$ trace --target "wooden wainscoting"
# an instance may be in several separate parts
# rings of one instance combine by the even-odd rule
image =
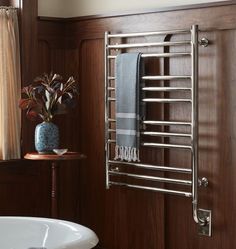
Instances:
[[[208,249],[212,248],[221,249],[230,249],[236,247],[235,231],[236,201],[233,194],[236,190],[236,170],[235,166],[236,160],[233,152],[236,148],[235,131],[235,107],[234,100],[236,95],[235,80],[236,63],[235,59],[236,21],[236,5],[220,6],[146,14],[74,20],[66,22],[66,50],[74,59],[74,63],[67,61],[69,67],[73,72],[78,72],[81,92],[79,119],[80,129],[79,133],[80,148],[88,157],[84,167],[81,167],[79,182],[79,208],[77,216],[79,222],[88,226],[96,231],[100,239],[101,246],[106,249]],[[199,189],[200,207],[213,210],[213,234],[211,238],[198,236],[197,227],[192,219],[191,200],[179,197],[169,196],[151,192],[113,187],[109,190],[105,190],[104,141],[104,32],[135,32],[189,28],[193,24],[198,24],[201,30],[212,30],[200,32],[200,38],[206,36],[210,41],[210,45],[206,48],[200,47],[200,66],[199,109],[200,119],[199,123],[200,169],[199,175],[208,177],[210,183],[208,189]],[[189,166],[189,158],[178,152],[171,151],[165,155],[165,161],[173,165],[182,166]],[[187,115],[188,109],[181,105],[178,109],[170,108],[164,113],[167,118],[180,120]],[[183,72],[182,68],[190,63],[184,59],[180,62],[176,59],[170,59],[169,64],[169,70],[171,74],[177,74]],[[156,160],[162,159],[160,155]]]
[[[236,5],[200,7],[181,10],[141,14],[63,20],[57,19],[38,19],[36,29],[35,23],[30,26],[33,30],[32,34],[27,33],[26,22],[24,28],[26,43],[23,51],[28,55],[24,69],[24,83],[31,81],[33,76],[45,71],[54,71],[66,76],[73,75],[80,81],[80,95],[78,107],[66,117],[59,117],[56,121],[60,126],[63,145],[73,150],[78,150],[87,155],[88,159],[78,164],[63,164],[60,170],[60,217],[78,222],[91,228],[96,232],[100,240],[100,247],[104,249],[227,249],[236,248],[236,201],[234,197],[236,189],[236,173],[234,151],[236,147],[235,97],[236,93],[235,83],[236,61]],[[104,140],[104,32],[137,32],[189,28],[193,24],[198,24],[201,30],[200,37],[207,37],[211,44],[206,48],[200,47],[200,75],[199,96],[200,132],[199,136],[200,154],[200,176],[209,177],[209,188],[200,190],[200,207],[213,210],[213,233],[212,238],[197,236],[197,227],[193,222],[191,210],[191,200],[152,192],[113,187],[109,190],[105,190]],[[0,169],[0,184],[11,175],[8,186],[1,189],[4,202],[13,191],[23,197],[19,213],[37,215],[49,215],[49,200],[50,174],[46,165],[33,165],[27,163],[19,175],[14,172],[18,164]],[[145,155],[158,162],[167,162],[181,167],[189,164],[189,158],[173,151],[169,153],[163,151],[155,156],[153,153]],[[160,62],[158,69],[163,74],[167,69],[171,73],[181,73],[183,66],[189,63],[184,59],[180,62],[172,59],[166,63]],[[23,151],[32,149],[33,125],[23,120]],[[189,111],[181,105],[177,110],[165,107],[158,111],[167,118],[180,120]],[[28,39],[37,40],[37,63],[32,65],[31,50],[36,48]],[[24,181],[24,186],[18,188],[10,185],[12,181],[19,181]],[[4,203],[0,210],[4,215],[7,208]],[[16,193],[14,195],[12,205],[18,201]],[[17,213],[17,207],[12,213],[9,205],[9,214]],[[146,70],[153,70],[151,63]],[[34,203],[31,210],[29,206],[30,202]],[[40,203],[39,196],[45,203]],[[35,16],[30,20],[35,22]],[[38,190],[38,195],[32,196]]]
[[[25,160],[16,160],[14,161],[0,162],[0,215],[38,216],[50,216],[50,169],[47,164],[35,163],[33,164]],[[37,11],[37,0],[14,0],[10,1],[0,1],[0,5],[10,5],[19,7],[19,20],[20,32],[22,72],[22,85],[26,85],[30,83],[35,75],[35,71],[37,68]],[[33,146],[33,136],[34,124],[31,124],[23,115],[22,122],[22,155],[27,151],[32,150]]]

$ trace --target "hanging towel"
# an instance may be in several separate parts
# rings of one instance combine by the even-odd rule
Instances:
[[[116,139],[115,156],[115,160],[125,160],[129,162],[134,160],[134,162],[139,161],[139,156],[140,134],[139,128],[140,118],[140,109],[139,105],[140,101],[140,77],[141,53],[124,53],[118,55],[116,59],[115,71],[115,75],[116,83],[115,81],[116,103]]]

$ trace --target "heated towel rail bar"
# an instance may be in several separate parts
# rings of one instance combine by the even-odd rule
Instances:
[[[123,186],[131,188],[147,190],[176,195],[192,198],[193,219],[199,226],[199,233],[204,235],[211,236],[211,210],[198,209],[198,186],[207,186],[208,182],[205,176],[201,182],[198,177],[198,48],[199,44],[206,47],[198,41],[198,35],[199,31],[197,25],[193,25],[189,30],[176,30],[119,34],[112,34],[108,32],[105,33],[105,154],[106,176],[106,186],[108,190],[113,185]],[[165,127],[180,126],[190,127],[190,133],[183,133],[160,131],[141,131],[141,136],[147,137],[183,137],[189,139],[190,143],[187,145],[178,144],[149,142],[141,142],[140,146],[165,149],[181,149],[190,151],[191,155],[191,168],[182,168],[158,165],[149,164],[141,162],[139,163],[119,161],[113,160],[112,155],[112,145],[117,141],[110,136],[116,132],[114,127],[116,120],[110,115],[115,110],[110,107],[116,100],[114,96],[115,88],[114,83],[115,79],[114,75],[114,63],[111,67],[111,62],[115,60],[118,53],[122,53],[128,49],[136,49],[148,47],[169,47],[173,46],[189,46],[191,51],[161,53],[157,52],[151,53],[143,52],[141,58],[167,58],[187,56],[191,58],[191,75],[148,75],[150,76],[142,75],[142,81],[169,81],[173,80],[184,81],[191,81],[191,87],[181,86],[174,87],[158,86],[159,87],[141,86],[142,92],[171,92],[184,91],[190,93],[190,97],[185,99],[171,98],[142,98],[141,101],[147,103],[156,103],[175,104],[182,103],[191,105],[191,121],[182,122],[176,121],[146,120],[141,121],[142,125],[157,126]],[[142,169],[154,171],[181,173],[187,175],[191,175],[191,180],[186,180],[132,173],[122,170],[131,167],[138,169]],[[189,34],[191,39],[187,40],[171,41],[163,41],[140,43],[133,42],[134,38],[141,37],[165,35],[178,35],[180,34]],[[192,188],[190,192],[157,187],[147,186],[147,182],[156,182],[189,186]],[[133,179],[144,180],[146,184],[134,184],[121,180],[123,176],[126,179]],[[132,43],[124,42],[127,38],[132,38]],[[114,43],[113,39],[119,39],[120,43]]]

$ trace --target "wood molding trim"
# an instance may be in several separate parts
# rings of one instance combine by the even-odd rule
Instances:
[[[37,66],[37,34],[38,30],[37,27],[37,21],[38,5],[38,1],[36,0],[21,0],[20,11],[21,15],[20,18],[22,37],[21,36],[22,54],[22,85],[26,84],[31,81],[35,76],[35,74]]]
[[[14,3],[19,7],[20,13],[20,18],[21,40],[21,68],[22,82],[22,86],[28,85],[32,82],[36,75],[38,64],[38,57],[37,53],[38,49],[38,43],[37,39],[38,33],[37,22],[38,4],[38,0],[19,0]],[[28,151],[30,151],[34,148],[33,143],[34,124],[32,124],[26,119],[25,114],[22,118],[22,156]]]

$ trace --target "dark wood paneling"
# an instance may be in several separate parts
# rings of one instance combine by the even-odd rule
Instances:
[[[163,196],[143,191],[135,191],[116,188],[109,190],[105,190],[104,153],[104,88],[103,86],[104,78],[103,53],[103,39],[86,39],[80,42],[79,50],[80,70],[81,99],[80,100],[81,106],[80,117],[81,129],[80,133],[81,145],[81,149],[88,157],[80,172],[79,188],[80,192],[80,206],[78,220],[79,222],[88,226],[95,230],[101,241],[102,248],[157,248],[163,248],[164,241],[163,240],[164,225],[163,212]],[[146,223],[145,232],[140,229]]]
[[[35,77],[37,71],[38,61],[37,53],[38,49],[37,36],[37,17],[38,9],[37,0],[25,0],[23,1],[19,1],[17,5],[20,7],[20,12],[19,19],[20,17],[21,51],[21,64],[22,86],[30,85]],[[34,133],[34,127],[25,117],[23,114],[22,119],[22,155],[26,154],[28,151],[32,151],[34,147],[32,138]]]
[[[60,196],[59,217],[78,222],[92,228],[98,234],[102,249],[211,249],[230,249],[236,247],[235,232],[236,228],[234,224],[236,205],[234,198],[236,172],[234,168],[235,160],[233,151],[236,147],[235,140],[235,106],[234,102],[235,90],[235,73],[236,15],[236,5],[230,6],[215,6],[206,8],[103,18],[63,22],[40,20],[36,29],[34,15],[28,15],[24,30],[29,24],[32,33],[23,33],[27,42],[23,47],[27,63],[31,63],[32,51],[35,47],[35,36],[37,35],[38,52],[37,65],[33,63],[24,69],[26,82],[42,72],[53,70],[66,76],[73,75],[79,80],[80,86],[79,106],[65,117],[59,117],[54,121],[60,126],[62,146],[85,153],[89,158],[84,162],[60,164]],[[104,31],[121,32],[147,31],[169,29],[189,28],[193,24],[199,24],[200,29],[220,29],[216,31],[201,33],[200,37],[207,36],[212,44],[206,48],[200,48],[200,84],[199,93],[200,123],[200,176],[208,176],[210,183],[208,189],[200,190],[200,207],[213,209],[213,238],[201,237],[197,235],[197,228],[191,217],[191,200],[183,198],[142,191],[117,188],[105,189],[104,144],[104,47],[103,41]],[[5,214],[49,215],[50,175],[48,164],[32,163],[25,165],[23,160],[21,173],[17,174],[17,163],[0,169],[0,180],[3,184],[2,190],[3,202],[9,200],[11,205],[1,204],[0,211]],[[189,166],[189,157],[179,153],[171,152],[154,156],[152,152],[148,156],[157,162],[163,162],[163,157],[168,163],[178,166]],[[180,62],[174,59],[167,62],[160,61],[156,66],[161,73],[181,73],[182,68],[189,64],[185,59]],[[160,108],[159,113],[167,118],[180,119],[187,115],[188,109],[181,105],[179,108]],[[23,137],[23,150],[33,149],[33,125],[24,120]],[[148,72],[154,70],[154,66],[151,62],[147,67]],[[21,205],[14,208],[10,207],[20,200]],[[13,197],[8,199],[8,191],[13,193]],[[3,179],[7,179],[8,184],[4,185]],[[35,5],[32,6],[35,15]],[[17,182],[17,187],[11,182]],[[24,191],[29,194],[23,196]],[[31,208],[29,202],[33,203]]]
[[[74,72],[77,64],[76,60],[78,57],[72,48],[65,51],[65,29],[63,24],[51,23],[46,22],[38,26],[37,14],[37,0],[13,0],[11,5],[19,7],[19,14],[22,70],[22,86],[30,84],[36,76],[45,72],[55,71],[67,77],[73,74],[78,78],[78,70]],[[1,187],[0,192],[1,200],[0,211],[0,215],[14,215],[41,216],[50,217],[50,195],[51,179],[50,164],[46,162],[35,162],[24,160],[17,161],[1,162],[0,173],[0,183]],[[76,196],[78,196],[78,175],[80,166],[79,162],[71,163],[62,162],[60,166],[59,177],[60,175],[60,200],[59,217],[70,220],[76,220],[77,214],[76,214],[78,203]],[[77,152],[79,140],[78,133],[79,128],[78,121],[78,108],[65,117],[57,118],[55,122],[59,125],[61,134],[61,145]],[[34,131],[36,124],[29,121],[22,114],[22,155],[30,151],[34,151]]]
[[[233,221],[235,216],[235,204],[233,198],[233,194],[236,187],[233,180],[236,176],[234,168],[234,157],[232,152],[235,147],[234,134],[234,79],[233,73],[235,69],[234,54],[231,50],[235,47],[236,11],[236,5],[231,6],[213,7],[201,9],[177,11],[118,17],[83,20],[76,22],[68,22],[66,29],[66,39],[77,41],[79,52],[78,58],[81,92],[79,121],[80,127],[81,149],[87,154],[88,158],[80,172],[80,176],[78,221],[92,228],[97,232],[102,247],[108,249],[126,249],[130,248],[139,249],[143,248],[156,249],[189,249],[222,248],[227,249],[234,248],[236,241],[233,235],[236,228]],[[200,86],[199,90],[200,126],[200,176],[207,176],[210,182],[209,189],[200,189],[200,207],[213,209],[213,238],[202,237],[197,235],[197,227],[192,220],[191,200],[179,197],[165,196],[163,201],[163,195],[143,191],[114,188],[105,191],[104,179],[105,175],[103,151],[103,131],[104,125],[103,118],[104,90],[103,63],[104,59],[103,51],[104,47],[103,40],[104,31],[108,30],[114,32],[129,32],[188,28],[193,24],[199,24],[201,30],[212,29],[220,30],[202,33],[199,37],[206,36],[211,40],[211,45],[207,48],[200,48]],[[166,153],[166,161],[173,165],[182,166],[189,166],[189,157],[179,152]],[[180,105],[178,109],[172,108],[166,110],[165,118],[182,119],[187,116],[188,109]],[[187,68],[189,64],[185,59],[180,62],[175,59],[169,61],[170,73],[181,73],[182,68]],[[67,43],[67,49],[72,43]],[[77,44],[73,43],[73,47]]]
[[[0,162],[0,196],[1,200],[0,209],[0,215],[15,215],[38,216],[49,216],[50,212],[50,172],[47,164],[36,163],[32,163],[25,160],[14,160],[16,161]],[[37,0],[13,0],[11,1],[0,1],[0,5],[8,5],[7,2],[12,5],[19,7],[19,21],[20,31],[21,57],[22,85],[28,85],[36,75],[38,59],[37,56]],[[33,146],[33,139],[34,125],[32,124],[22,116],[22,155],[27,151],[32,150]]]
[[[37,69],[37,74],[39,75],[43,73],[52,71],[60,74],[65,78],[73,75],[77,81],[79,78],[79,71],[78,48],[71,48],[65,49],[67,41],[65,35],[65,28],[63,23],[44,21],[46,22],[38,22],[38,49],[39,47],[38,59],[40,62]],[[62,162],[61,161],[59,171],[59,217],[63,219],[72,220],[76,221],[78,206],[79,204],[77,196],[79,195],[79,170],[83,165],[82,161]],[[79,151],[81,142],[80,135],[80,125],[79,118],[81,101],[79,96],[78,106],[65,115],[57,116],[54,121],[59,126],[60,134],[60,147],[67,148],[72,151]]]
[[[8,215],[31,216],[48,216],[50,212],[49,201],[50,196],[48,191],[49,187],[49,181],[50,175],[45,168],[41,168],[41,165],[39,163],[31,164],[25,160],[20,161],[1,163],[0,172],[0,194],[1,198],[0,209],[0,215]]]

